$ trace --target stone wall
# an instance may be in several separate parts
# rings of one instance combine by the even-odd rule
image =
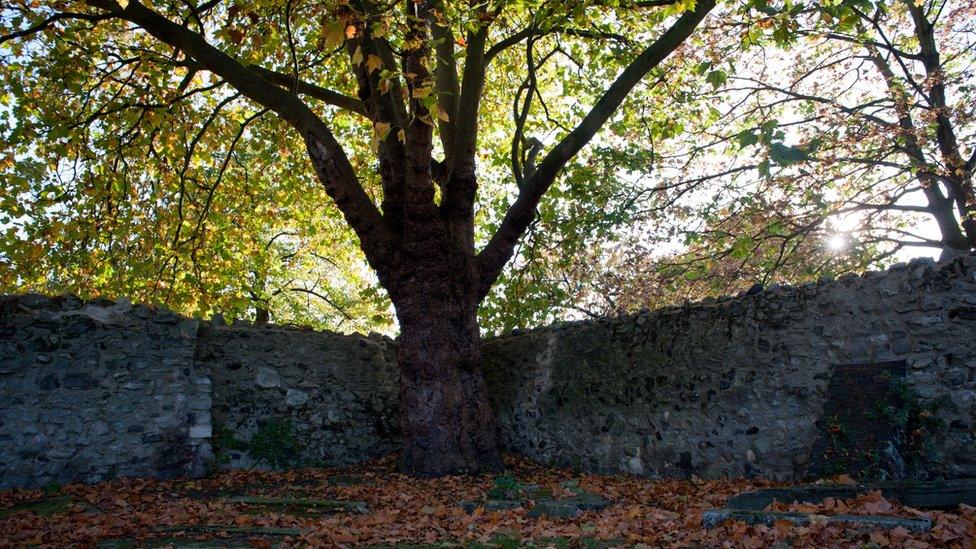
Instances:
[[[0,488],[75,481],[92,482],[119,476],[199,476],[212,468],[269,466],[254,456],[252,441],[270,428],[264,445],[287,447],[273,448],[288,465],[343,465],[381,456],[397,448],[397,374],[391,339],[378,336],[350,336],[295,328],[236,326],[185,319],[163,309],[102,300],[85,303],[77,299],[30,295],[0,297],[0,434]]]
[[[33,486],[72,481],[94,482],[118,476],[153,476],[166,477],[201,474],[210,453],[210,377],[194,360],[194,344],[199,322],[181,318],[166,310],[105,301],[84,303],[74,298],[49,298],[30,296],[0,298],[0,457],[0,487]]]
[[[223,444],[219,444],[219,460],[224,467],[252,467],[258,464],[242,443],[253,440],[255,434],[277,423],[291,434],[292,442],[280,449],[294,465],[345,465],[384,455],[397,448],[397,400],[398,386],[392,340],[379,336],[351,336],[297,329],[215,326],[202,330],[197,349],[197,361],[212,373],[214,384],[213,420]]]
[[[899,360],[907,361],[907,383],[923,402],[946,402],[938,411],[946,428],[931,443],[923,470],[932,477],[976,477],[976,256],[967,256],[941,265],[921,260],[878,272],[794,288],[777,286],[748,295],[647,312],[619,318],[563,324],[495,339],[486,344],[486,376],[497,408],[505,446],[534,460],[607,472],[623,471],[641,475],[716,477],[758,475],[779,479],[803,477],[808,467],[834,365]]]
[[[710,477],[759,475],[780,479],[799,478],[808,472],[833,373],[864,370],[858,364],[904,362],[907,383],[923,402],[944,402],[937,412],[945,427],[931,442],[923,470],[931,477],[976,477],[976,255],[941,264],[919,261],[883,272],[796,287],[776,286],[746,295],[609,319],[562,324],[489,340],[485,346],[485,370],[505,446],[532,459],[599,472],[628,472],[641,475]],[[378,336],[348,336],[291,328],[208,323],[129,303],[21,296],[0,301],[0,487],[129,476],[201,475],[207,466],[244,467],[256,466],[255,440],[286,432],[289,464],[340,465],[372,458],[396,449],[397,376],[391,339]]]

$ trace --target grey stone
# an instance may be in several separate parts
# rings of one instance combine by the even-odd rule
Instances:
[[[266,388],[275,388],[281,386],[281,381],[278,371],[263,367],[258,370],[256,382],[259,387]]]
[[[459,503],[460,507],[470,514],[479,508],[483,508],[488,511],[501,511],[522,508],[522,502],[517,500],[489,499],[483,502],[479,501],[463,501]]]
[[[895,340],[891,341],[890,348],[891,352],[898,354],[905,354],[911,352],[911,346],[909,340],[906,338],[902,338]]]
[[[609,501],[599,495],[583,492],[571,498],[553,499],[539,499],[529,511],[529,517],[549,516],[557,518],[573,518],[585,511],[600,511],[606,509],[609,505]]]
[[[909,323],[913,325],[925,327],[930,326],[936,325],[944,322],[943,318],[939,316],[920,316],[909,319]]]
[[[49,307],[52,302],[50,298],[39,294],[31,293],[18,297],[18,303],[28,308],[41,309]]]
[[[210,410],[213,404],[211,396],[205,394],[201,395],[197,395],[188,400],[189,408],[192,410]]]
[[[881,482],[849,485],[827,484],[801,485],[744,492],[729,498],[725,505],[727,509],[748,510],[762,510],[775,501],[786,503],[820,503],[829,497],[839,500],[855,498],[872,491],[880,491],[884,497],[898,501],[907,506],[922,509],[956,509],[961,504],[976,505],[976,479],[949,481],[905,481]]]
[[[308,395],[304,392],[299,390],[293,389],[288,389],[286,393],[286,403],[290,406],[296,407],[301,406],[308,401]]]
[[[944,376],[945,382],[951,385],[960,386],[966,383],[967,378],[967,374],[965,370],[961,368],[951,368],[945,372]]]
[[[40,391],[51,391],[60,386],[60,382],[55,374],[47,374],[37,381],[37,386]],[[8,373],[13,373],[14,370],[12,370]]]
[[[891,529],[900,527],[914,533],[928,532],[932,527],[932,521],[928,518],[867,515],[818,515],[812,514],[723,509],[714,509],[703,512],[702,519],[704,528],[711,529],[728,520],[737,520],[753,525],[760,525],[773,526],[777,520],[785,520],[804,527],[816,521],[831,524],[842,524],[846,526],[859,527],[868,530],[879,528],[886,528]]]
[[[210,438],[212,435],[212,430],[211,425],[207,424],[208,425],[195,425],[190,428],[188,434],[190,438]]]

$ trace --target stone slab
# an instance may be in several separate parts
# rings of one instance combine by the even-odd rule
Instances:
[[[347,511],[359,513],[368,513],[368,507],[366,503],[361,501],[329,500],[294,498],[273,498],[246,496],[224,497],[227,502],[281,508],[311,508],[336,511]]]
[[[741,510],[761,510],[775,501],[786,503],[818,503],[829,497],[837,499],[850,499],[871,491],[879,490],[886,499],[896,500],[906,506],[922,509],[956,509],[961,504],[976,505],[976,479],[962,480],[917,482],[907,481],[872,483],[853,485],[826,484],[818,485],[806,485],[746,492],[730,497],[726,503],[727,508]]]
[[[727,520],[738,520],[753,525],[760,525],[773,526],[777,520],[785,520],[800,526],[808,525],[814,522],[822,522],[869,529],[883,528],[890,529],[898,527],[902,527],[913,533],[920,533],[929,531],[932,526],[931,520],[925,518],[870,515],[824,515],[800,513],[772,512],[729,509],[713,509],[703,512],[703,526],[707,529],[713,528]]]
[[[309,531],[309,529],[293,528],[259,527],[247,527],[232,525],[178,525],[174,526],[159,527],[155,530],[162,532],[199,532],[214,533],[225,532],[229,534],[240,534],[252,536],[298,536]]]

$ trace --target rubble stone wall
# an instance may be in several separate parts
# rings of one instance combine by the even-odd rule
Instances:
[[[214,404],[212,411],[218,439],[218,462],[221,467],[251,467],[261,465],[262,452],[246,445],[261,431],[269,433],[268,450],[279,453],[291,465],[346,465],[382,456],[397,448],[398,415],[398,381],[392,340],[381,336],[343,335],[327,332],[269,327],[216,326],[203,329],[198,340],[197,362],[212,373]]]
[[[806,475],[835,366],[905,361],[906,383],[921,402],[937,402],[943,430],[930,442],[923,466],[928,477],[976,477],[976,255],[941,263],[917,261],[883,271],[794,287],[776,286],[742,295],[614,318],[566,323],[491,339],[485,343],[485,371],[505,447],[535,460],[598,472],[626,472],[641,475],[714,477],[760,475],[783,480]],[[398,378],[392,340],[381,336],[342,335],[288,327],[214,324],[180,317],[166,310],[103,300],[92,301],[27,295],[0,298],[0,487],[99,480],[119,476],[201,475],[210,467],[246,467],[267,465],[342,465],[376,457],[397,449]]]
[[[169,477],[202,474],[210,455],[212,386],[208,371],[193,359],[199,321],[182,318],[170,312],[121,302],[97,301],[86,303],[74,298],[51,298],[29,295],[0,298],[0,487],[35,486],[75,481],[94,482],[119,476]]]
[[[834,366],[904,360],[907,366],[906,382],[921,404],[939,402],[937,412],[945,428],[926,442],[924,473],[932,477],[976,477],[976,255],[940,264],[920,260],[884,271],[793,287],[775,286],[735,298],[725,298],[622,317],[562,324],[495,339],[486,344],[486,372],[506,447],[535,460],[605,472],[626,471],[637,475],[718,477],[758,475],[779,479],[801,478],[807,471]]]

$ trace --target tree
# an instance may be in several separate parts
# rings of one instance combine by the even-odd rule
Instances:
[[[737,93],[751,108],[739,110],[740,120],[754,123],[734,135],[741,149],[765,148],[769,157],[757,168],[768,177],[771,163],[792,176],[830,185],[837,191],[833,199],[827,197],[819,211],[824,217],[862,212],[862,229],[856,237],[861,243],[889,242],[889,249],[910,246],[927,246],[963,252],[976,247],[976,201],[973,189],[973,171],[976,166],[976,123],[972,79],[976,5],[969,1],[935,0],[875,4],[864,2],[795,11],[786,21],[784,12],[769,11],[756,27],[770,28],[781,44],[805,51],[788,71],[763,70],[749,76],[733,72],[726,93]],[[933,218],[941,236],[937,240],[872,220],[892,213],[915,213]],[[782,136],[789,136],[798,146],[786,145]],[[912,202],[913,195],[923,195],[923,204]]]
[[[691,61],[712,86],[688,87],[673,79],[668,83],[679,109],[701,108],[700,115],[681,115],[683,136],[662,142],[644,134],[633,141],[654,144],[625,152],[636,158],[647,157],[648,193],[629,214],[632,236],[596,262],[581,260],[568,269],[568,287],[584,287],[587,312],[619,311],[747,289],[755,283],[794,282],[881,266],[904,248],[936,249],[948,254],[973,249],[973,170],[976,159],[975,71],[976,4],[966,0],[920,2],[763,5],[749,17],[714,17],[702,33],[717,41]],[[939,236],[919,231],[920,221],[930,219]]]
[[[738,209],[748,216],[770,211],[770,197],[785,197],[785,204],[775,206],[777,213],[784,214],[792,227],[806,227],[799,234],[825,235],[831,220],[847,216],[853,227],[845,231],[847,248],[876,246],[886,256],[903,247],[931,247],[963,252],[974,248],[973,169],[976,167],[976,111],[973,110],[974,18],[976,4],[969,1],[865,3],[763,9],[756,20],[721,22],[722,34],[744,40],[747,55],[729,56],[720,66],[706,60],[702,69],[722,73],[707,99],[728,109],[712,124],[693,128],[709,137],[674,156],[680,169],[702,164],[703,155],[724,154],[725,161],[675,183],[671,196],[708,184],[722,189],[724,197],[747,196]],[[911,215],[930,217],[938,227],[939,239],[913,232]],[[707,202],[706,208],[721,211],[721,201]],[[783,214],[770,217],[783,230]]]
[[[400,328],[396,351],[401,372],[402,469],[420,476],[493,469],[500,465],[495,428],[481,373],[477,309],[535,217],[537,205],[567,165],[599,132],[648,73],[685,42],[714,5],[714,0],[565,3],[493,2],[454,5],[431,0],[385,4],[361,1],[332,3],[186,2],[150,6],[134,1],[90,0],[86,3],[54,2],[41,8],[19,2],[4,7],[2,43],[10,49],[6,80],[14,85],[13,119],[19,124],[9,132],[20,146],[4,160],[21,168],[19,184],[29,189],[28,172],[47,183],[64,179],[99,190],[98,210],[130,207],[132,195],[179,209],[175,232],[200,231],[183,213],[188,209],[213,207],[214,197],[192,206],[183,200],[190,185],[215,192],[231,162],[243,162],[233,149],[252,139],[265,143],[301,143],[316,177],[357,237],[363,254],[393,302]],[[476,166],[487,70],[493,61],[522,59],[510,150],[518,191],[496,229],[478,250],[475,223],[479,176]],[[592,107],[570,109],[573,121],[543,145],[524,133],[547,106],[537,84],[544,79],[542,46],[568,39],[593,42],[597,79],[608,85],[580,96],[595,99]],[[621,52],[599,47],[616,35],[604,29],[612,24],[641,32],[642,40],[627,39],[632,48]],[[342,147],[339,137],[354,145],[365,124],[374,153],[374,166]],[[64,103],[35,94],[34,80],[61,83]],[[306,165],[289,146],[276,151],[298,170]],[[38,137],[57,144],[39,158],[30,143]],[[199,151],[222,156],[215,168],[196,156]],[[269,115],[284,123],[250,126]],[[278,161],[273,154],[261,156],[260,164]],[[48,193],[63,192],[65,185],[51,184]],[[350,114],[322,110],[323,103]],[[16,202],[4,210],[19,215]],[[379,206],[368,193],[379,190]]]

